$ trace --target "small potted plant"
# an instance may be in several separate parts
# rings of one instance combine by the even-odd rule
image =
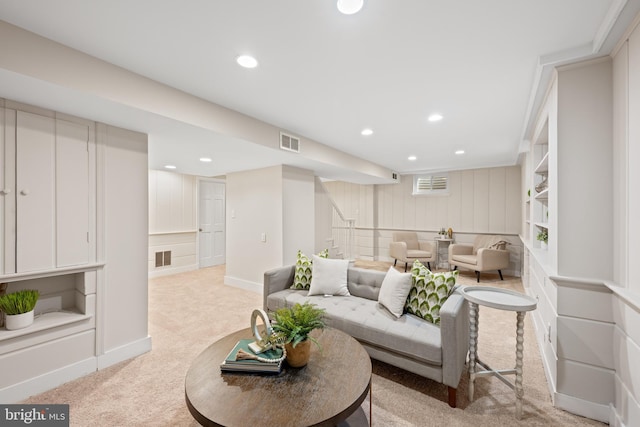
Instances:
[[[39,292],[36,290],[23,290],[0,296],[0,308],[5,314],[5,326],[7,330],[11,330],[20,329],[29,326],[33,323],[35,306],[39,297]]]
[[[318,347],[320,343],[308,334],[315,329],[323,329],[325,326],[324,320],[325,310],[307,301],[303,304],[297,303],[291,307],[280,308],[273,313],[273,321],[272,326],[273,332],[271,341],[284,344],[287,355],[286,359],[290,366],[295,367],[301,367],[306,365],[310,356],[310,345],[313,341]]]
[[[537,235],[536,239],[541,242],[541,246],[542,250],[547,248],[548,240],[548,233],[546,229],[542,229],[544,230],[539,231]]]

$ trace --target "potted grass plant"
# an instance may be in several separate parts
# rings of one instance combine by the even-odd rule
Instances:
[[[273,339],[285,345],[285,349],[287,354],[286,359],[290,366],[295,367],[301,367],[306,365],[310,357],[310,346],[311,342],[319,346],[319,342],[308,334],[315,329],[323,329],[325,326],[324,320],[325,310],[307,301],[303,304],[297,303],[291,307],[280,308],[273,313],[273,319],[272,328],[274,333]]]
[[[0,296],[0,308],[5,314],[5,326],[7,330],[14,330],[24,328],[32,324],[34,317],[34,309],[39,297],[39,292],[36,290],[22,290],[16,292],[10,293]]]

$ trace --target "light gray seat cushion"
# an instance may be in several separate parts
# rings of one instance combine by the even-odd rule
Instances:
[[[307,291],[294,290],[287,289],[267,296],[267,305],[272,308],[278,308],[308,301],[326,310],[327,325],[339,329],[364,343],[368,343],[375,346],[389,348],[412,359],[438,366],[442,366],[442,348],[440,327],[410,314],[405,314],[397,319],[377,301],[356,296],[307,296]]]

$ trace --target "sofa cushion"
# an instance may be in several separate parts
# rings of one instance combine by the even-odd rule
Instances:
[[[314,270],[309,289],[308,295],[337,295],[344,296],[349,295],[347,279],[348,275],[347,272],[349,265],[349,261],[341,259],[326,259],[313,255]]]
[[[406,308],[407,312],[413,314],[437,325],[440,323],[440,308],[448,298],[455,285],[458,274],[458,271],[439,273],[432,272],[428,269],[419,261],[415,261],[412,270],[412,286],[406,304]]]
[[[412,285],[411,273],[402,273],[398,271],[393,267],[390,267],[382,283],[379,293],[378,302],[390,311],[394,316],[398,318],[402,316],[404,311],[404,307],[410,290]]]
[[[348,268],[348,287],[350,294],[356,296],[376,301],[378,300],[380,288],[385,275],[380,272],[375,270],[352,267]]]
[[[295,267],[294,282],[290,289],[309,289],[312,277],[312,269],[313,263],[311,259],[299,250],[298,249]],[[319,257],[328,258],[328,249],[325,249],[318,254]]]
[[[454,261],[462,262],[463,263],[473,265],[477,265],[477,255],[452,255],[451,259]]]
[[[334,327],[350,335],[361,342],[380,347],[391,349],[395,352],[419,361],[442,366],[441,334],[440,327],[411,314],[406,314],[399,318],[394,317],[389,311],[380,305],[377,301],[353,296],[338,297],[312,296],[307,296],[305,292],[286,289],[272,294],[267,297],[267,305],[271,311],[281,307],[287,307],[308,301],[326,310],[325,319],[327,326]]]

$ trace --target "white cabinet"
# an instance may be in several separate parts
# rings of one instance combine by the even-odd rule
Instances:
[[[65,121],[57,119],[56,124],[56,209],[56,267],[64,267],[85,264],[89,262],[90,241],[92,236],[90,224],[90,206],[91,202],[89,189],[91,178],[89,165],[92,146],[89,142],[89,126]]]
[[[59,118],[8,109],[4,113],[5,125],[3,144],[4,158],[3,195],[4,249],[4,268],[0,273],[8,274],[50,270],[58,268],[87,264],[91,259],[90,252],[92,245],[91,239],[95,234],[91,229],[91,215],[96,215],[89,189],[94,169],[91,164],[95,151],[91,137],[92,125],[85,123],[68,121]]]
[[[13,403],[86,374],[150,350],[147,313],[147,279],[148,209],[147,135],[141,134],[7,100],[0,99],[0,282],[8,283],[8,292],[35,288],[41,292],[33,325],[23,329],[11,331],[0,328],[0,402]],[[36,367],[24,370],[25,364]]]
[[[16,157],[16,183],[14,192],[16,208],[15,246],[16,258],[15,272],[22,272],[51,269],[55,266],[55,256],[54,252],[55,238],[55,119],[18,111],[16,119],[15,147]]]

